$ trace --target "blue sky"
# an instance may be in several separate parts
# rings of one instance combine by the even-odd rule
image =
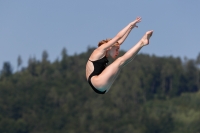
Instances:
[[[191,1],[183,0],[167,0],[163,1],[155,0],[148,0],[143,1],[139,0],[123,0],[125,1],[105,0],[98,1],[90,0],[58,0],[18,0],[20,1],[12,0],[0,0],[0,69],[2,68],[3,62],[7,61],[11,63],[15,71],[17,67],[17,57],[20,55],[23,61],[23,66],[26,66],[29,58],[34,57],[40,61],[43,50],[48,52],[50,61],[54,61],[58,58],[60,58],[61,50],[65,47],[69,55],[77,54],[86,51],[88,46],[95,47],[100,40],[113,37],[130,22],[134,20],[138,16],[142,16],[142,22],[138,24],[139,28],[134,29],[120,49],[127,50],[133,46],[143,35],[148,30],[155,30],[149,46],[143,48],[140,52],[152,55],[161,56],[186,57],[190,59],[195,59],[200,52],[200,44],[198,39],[200,34],[200,1],[196,0]]]

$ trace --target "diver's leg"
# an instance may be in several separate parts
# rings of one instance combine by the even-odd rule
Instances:
[[[128,51],[122,56],[123,60],[123,61],[120,65],[123,67],[124,66],[132,60],[133,60],[142,47],[149,44],[149,40],[153,33],[153,31],[147,31],[146,33],[137,44]]]

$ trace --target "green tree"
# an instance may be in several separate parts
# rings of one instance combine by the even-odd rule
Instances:
[[[3,77],[7,77],[12,75],[12,67],[10,63],[8,62],[4,62],[3,67],[1,73],[2,78]]]
[[[17,70],[18,70],[20,66],[21,66],[23,61],[22,60],[20,54],[17,59]]]
[[[199,53],[196,60],[196,66],[198,70],[197,71],[197,81],[198,91],[200,88],[200,53]]]
[[[47,62],[48,60],[48,53],[45,49],[42,54],[42,62]]]

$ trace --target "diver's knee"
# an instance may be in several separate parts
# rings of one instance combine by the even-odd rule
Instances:
[[[117,60],[119,67],[122,67],[124,65],[125,61],[124,57],[122,56],[117,59]]]

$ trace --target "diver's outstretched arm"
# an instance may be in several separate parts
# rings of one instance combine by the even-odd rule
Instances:
[[[130,30],[134,27],[138,27],[135,25],[141,21],[141,17],[137,17],[136,20],[135,20],[129,24],[124,28],[113,38],[109,41],[103,45],[102,45],[97,49],[105,51],[112,46],[118,41],[122,38],[123,38],[124,35]]]
[[[122,38],[118,41],[119,45],[121,45],[126,39],[131,31],[134,27],[138,27],[136,24],[135,26],[129,29],[128,30]],[[140,20],[139,23],[141,20],[140,18]],[[139,17],[138,18],[139,20]],[[136,19],[137,19],[137,18],[136,17]]]

